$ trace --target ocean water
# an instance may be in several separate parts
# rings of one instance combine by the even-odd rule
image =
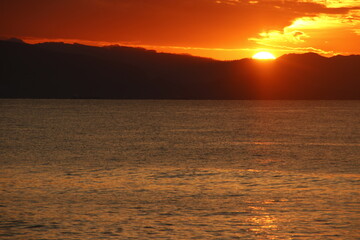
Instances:
[[[182,101],[66,100],[0,100],[0,239],[52,239],[275,239],[360,239],[360,101]]]

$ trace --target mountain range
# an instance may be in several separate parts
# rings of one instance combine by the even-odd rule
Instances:
[[[118,46],[111,46],[99,47],[76,44],[57,43],[51,42],[36,44],[28,44],[16,39],[0,41],[0,98],[52,98],[119,99],[290,99],[360,99],[360,55],[325,57],[312,53],[283,55],[275,60],[263,60],[245,59],[230,61],[219,61],[212,59],[176,54],[160,53],[147,49]]]

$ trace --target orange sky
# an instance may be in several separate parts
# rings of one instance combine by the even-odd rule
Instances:
[[[76,42],[93,45],[101,45],[116,44],[132,46],[139,46],[164,52],[185,53],[219,59],[238,59],[251,56],[258,51],[269,51],[277,56],[291,52],[316,52],[324,55],[345,54],[360,54],[360,0],[354,0],[0,0],[0,37],[5,38],[14,37],[21,38],[28,42],[53,41]]]

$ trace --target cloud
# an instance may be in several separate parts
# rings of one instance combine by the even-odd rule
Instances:
[[[263,32],[259,34],[260,38],[249,38],[250,41],[254,41],[258,43],[259,44],[266,45],[267,42],[275,42],[284,44],[285,43],[293,43],[295,44],[306,41],[304,39],[309,37],[309,36],[305,34],[305,33],[297,30],[293,31],[288,29],[289,28],[286,28],[282,31],[275,31]]]
[[[360,5],[358,0],[346,0],[341,2],[333,0],[305,0],[186,0],[50,0],[2,0],[0,4],[0,35],[55,39],[79,39],[89,41],[131,43],[147,46],[177,46],[185,50],[206,49],[239,49],[260,48],[264,46],[287,46],[291,48],[304,48],[318,46],[322,44],[340,51],[350,51],[350,47],[341,47],[339,33],[354,42],[360,31],[359,18]],[[357,47],[353,44],[355,51]]]
[[[258,37],[248,39],[257,43],[258,45],[276,48],[290,49],[294,51],[302,51],[314,48],[316,52],[328,55],[331,54],[349,54],[351,53],[360,54],[360,47],[357,42],[360,42],[360,32],[358,30],[360,26],[360,20],[352,18],[347,19],[347,17],[342,15],[334,15],[322,14],[315,17],[305,17],[296,19],[292,24],[286,27],[281,31],[269,31],[260,33]]]

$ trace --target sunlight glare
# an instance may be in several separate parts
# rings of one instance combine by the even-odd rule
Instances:
[[[272,54],[271,53],[262,51],[263,52],[259,52],[252,56],[254,57],[252,57],[253,59],[266,60],[275,59],[275,56]]]

